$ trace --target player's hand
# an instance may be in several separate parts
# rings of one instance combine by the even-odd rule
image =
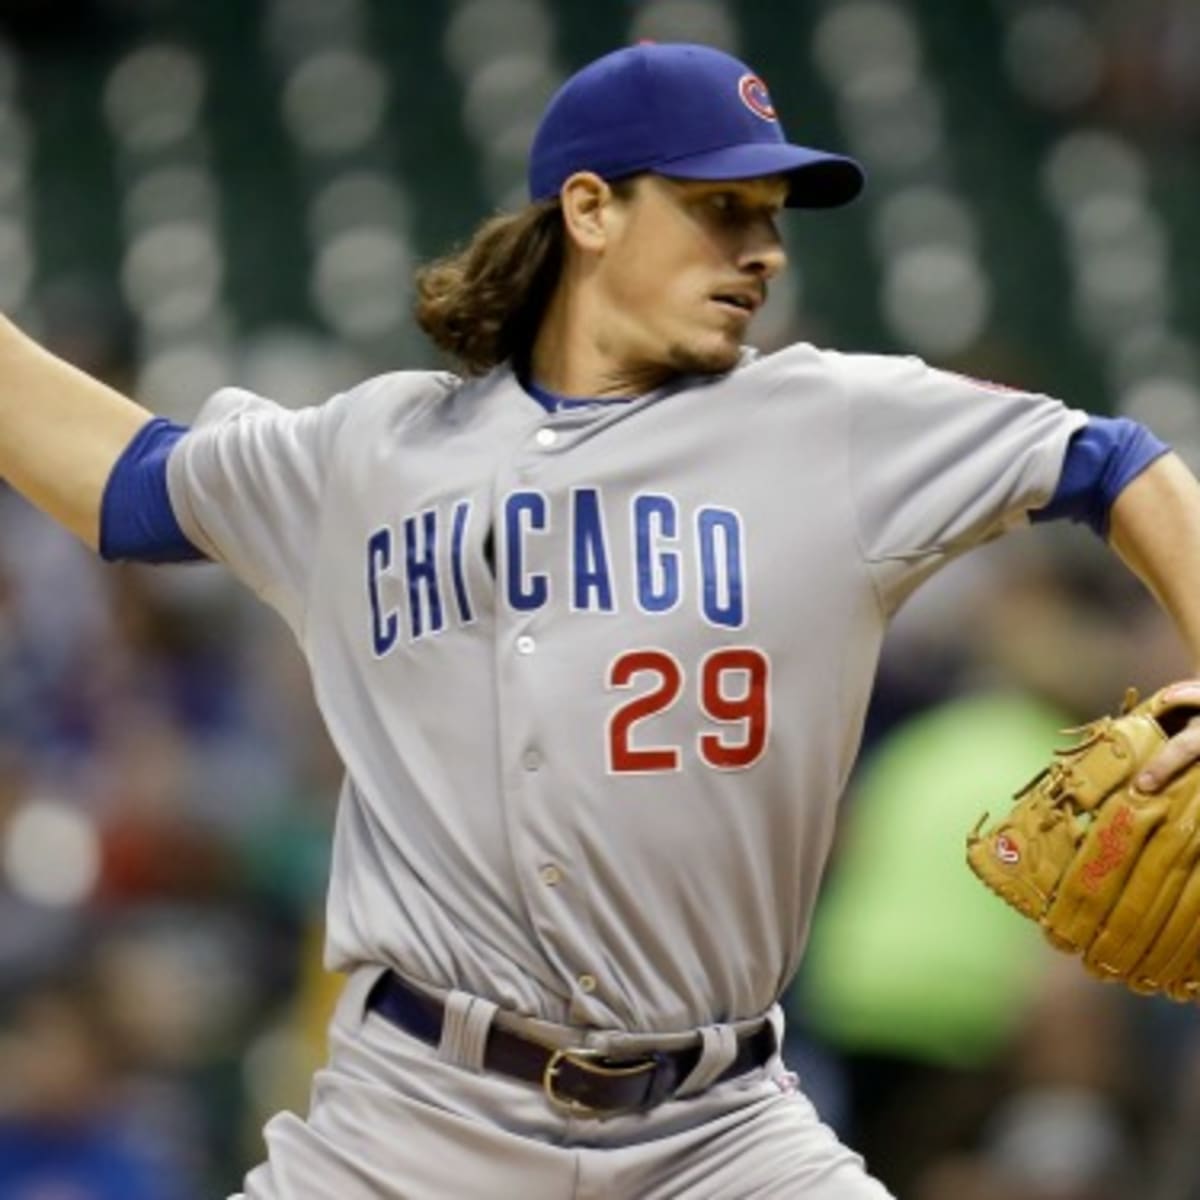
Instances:
[[[1160,751],[1152,757],[1136,781],[1137,790],[1149,793],[1156,792],[1175,776],[1190,765],[1200,759],[1200,716],[1192,718],[1185,727],[1172,737]],[[1172,700],[1200,706],[1200,679],[1184,680],[1170,686],[1165,694]]]

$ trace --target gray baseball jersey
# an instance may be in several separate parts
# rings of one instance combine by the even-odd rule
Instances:
[[[169,460],[170,498],[184,532],[282,613],[309,659],[318,703],[348,772],[338,814],[328,912],[328,966],[344,970],[365,962],[389,963],[411,979],[479,994],[521,1013],[559,1022],[645,1031],[678,1030],[765,1012],[797,968],[889,615],[918,582],[956,554],[1019,523],[1054,492],[1069,436],[1087,417],[1044,396],[1005,390],[932,369],[913,358],[842,355],[801,344],[765,357],[749,352],[727,376],[685,378],[636,400],[546,412],[504,367],[475,382],[436,372],[393,373],[299,413],[237,390],[217,392]]]

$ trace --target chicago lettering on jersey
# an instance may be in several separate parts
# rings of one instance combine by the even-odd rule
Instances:
[[[496,596],[511,612],[530,613],[557,602],[578,613],[615,614],[625,605],[652,616],[676,610],[688,599],[689,579],[695,580],[691,598],[701,619],[718,628],[743,628],[748,615],[745,533],[740,515],[730,508],[706,504],[685,513],[676,499],[665,493],[638,493],[606,509],[601,488],[580,486],[556,502],[533,488],[511,492],[487,519],[494,522]],[[366,542],[366,578],[373,652],[378,658],[388,654],[403,635],[413,642],[474,621],[477,602],[470,589],[467,558],[472,529],[479,516],[474,500],[460,499],[444,507],[428,508],[376,529]],[[609,526],[619,512],[628,532],[628,551],[615,552]]]

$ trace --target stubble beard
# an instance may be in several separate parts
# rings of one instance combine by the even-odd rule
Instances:
[[[737,343],[703,348],[676,341],[668,347],[667,356],[672,371],[681,374],[715,375],[729,372],[739,361],[741,350]]]

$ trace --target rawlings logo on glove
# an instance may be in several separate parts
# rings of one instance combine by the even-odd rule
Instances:
[[[1151,758],[1200,711],[1195,702],[1175,699],[1167,688],[1140,704],[1132,691],[1120,716],[1103,718],[1074,732],[1081,734],[1078,744],[1056,753],[1054,762],[1016,795],[1013,809],[998,823],[983,831],[986,813],[968,839],[967,860],[974,873],[1008,904],[1038,923],[1055,947],[1081,956],[1087,969],[1101,978],[1122,981],[1135,990],[1190,1001],[1200,994],[1200,763],[1188,767],[1156,793],[1139,792],[1133,782]]]

